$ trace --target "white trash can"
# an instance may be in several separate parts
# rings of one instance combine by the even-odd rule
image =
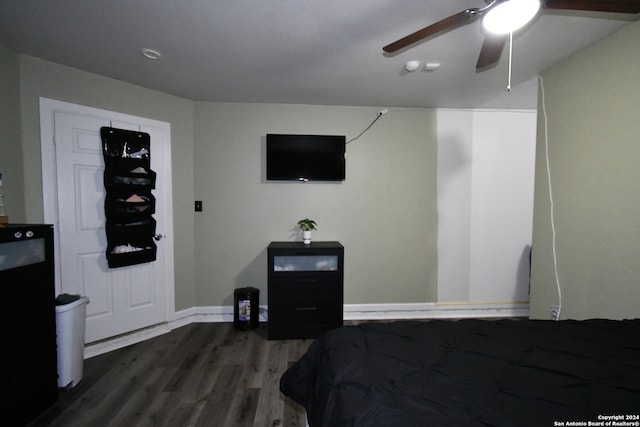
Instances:
[[[56,331],[58,383],[58,388],[63,388],[74,387],[82,379],[83,373],[84,349],[86,306],[89,302],[89,297],[82,297],[70,303],[56,306]]]

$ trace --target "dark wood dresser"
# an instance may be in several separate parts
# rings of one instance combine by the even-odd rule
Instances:
[[[272,242],[268,247],[268,339],[289,339],[314,338],[326,331],[343,326],[343,277],[344,247],[338,242],[314,242],[305,245],[301,242]]]

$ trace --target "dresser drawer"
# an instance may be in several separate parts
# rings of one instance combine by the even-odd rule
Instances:
[[[268,339],[297,338],[313,338],[328,330],[342,326],[343,322],[343,308],[342,304],[332,303],[319,303],[318,302],[301,305],[289,305],[289,304],[270,306],[268,326]]]
[[[310,277],[304,278],[288,278],[271,281],[269,285],[269,302],[296,302],[301,301],[335,299],[341,298],[343,293],[341,280],[329,280],[323,277]]]
[[[298,304],[275,304],[269,307],[269,322],[278,323],[285,323],[289,325],[294,325],[298,323],[325,323],[334,324],[337,322],[342,322],[343,310],[343,305],[336,301],[321,302],[317,301],[307,301],[309,302]]]

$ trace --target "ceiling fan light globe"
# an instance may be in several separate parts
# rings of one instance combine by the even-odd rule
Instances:
[[[523,27],[535,17],[541,7],[540,0],[508,0],[497,5],[488,11],[483,19],[483,26],[486,31],[495,34],[509,34]]]

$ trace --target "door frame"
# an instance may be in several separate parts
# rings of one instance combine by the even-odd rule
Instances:
[[[173,228],[171,157],[171,135],[169,123],[141,117],[40,97],[39,101],[40,113],[40,128],[42,176],[42,182],[44,222],[50,224],[54,224],[54,236],[59,234],[58,219],[56,155],[54,136],[54,113],[59,112],[99,117],[109,117],[112,121],[134,122],[142,125],[161,129],[165,136],[166,143],[162,148],[167,151],[163,157],[162,168],[170,187],[165,196],[166,202],[156,206],[163,218],[165,229],[159,231],[166,235],[163,239],[165,290],[165,322],[169,323],[175,320],[175,295],[174,272]],[[55,292],[57,296],[61,292],[61,279],[59,238],[54,238],[55,282]]]

